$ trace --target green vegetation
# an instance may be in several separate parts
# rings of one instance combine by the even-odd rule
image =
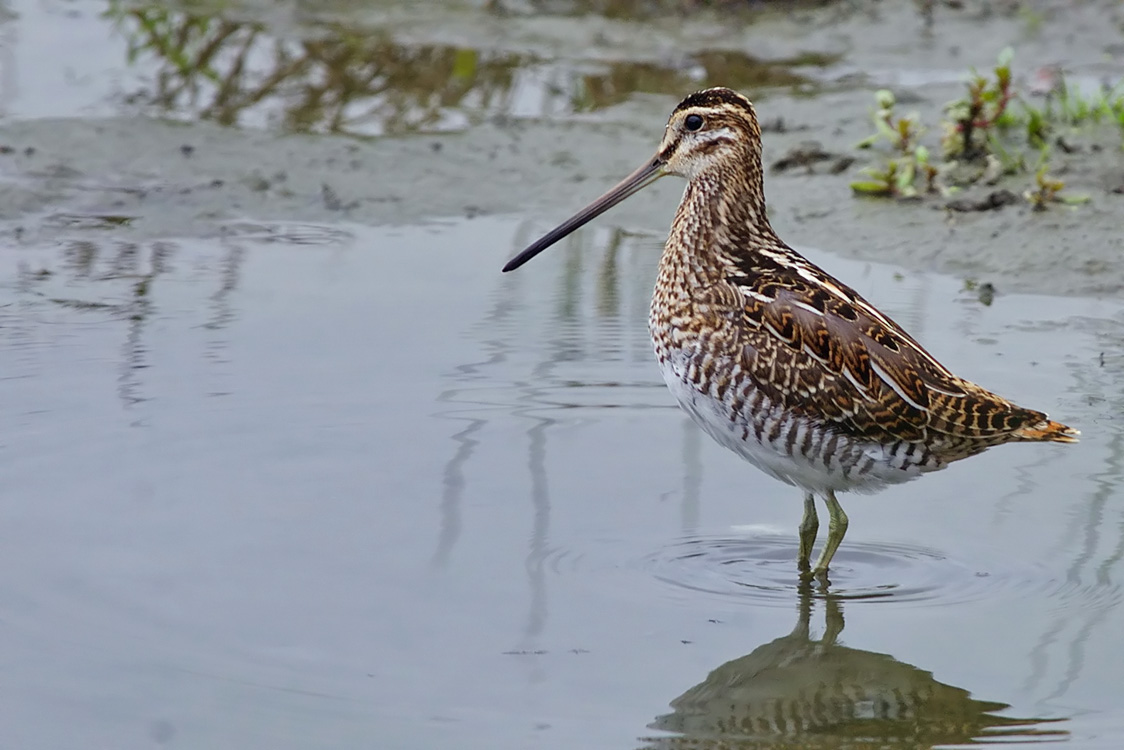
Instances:
[[[1083,203],[1088,197],[1061,195],[1066,183],[1051,174],[1050,160],[1053,146],[1068,150],[1063,133],[1089,125],[1114,122],[1124,135],[1124,82],[1091,95],[1067,86],[1059,71],[1049,71],[1050,88],[1041,107],[1016,90],[1011,71],[1012,51],[1003,50],[992,73],[986,76],[973,71],[966,85],[966,96],[945,106],[940,124],[940,165],[932,163],[929,150],[920,142],[927,130],[916,113],[902,116],[896,112],[893,93],[883,90],[875,94],[877,108],[872,117],[876,132],[856,145],[860,148],[872,148],[880,144],[888,144],[889,152],[883,163],[862,169],[865,178],[851,183],[852,190],[859,195],[907,199],[929,194],[949,195],[963,187],[982,182],[989,185],[1006,176],[1033,175],[1033,184],[1023,195],[1036,210],[1043,210],[1051,203]]]
[[[1063,196],[1059,194],[1065,186],[1064,181],[1048,176],[1046,164],[1041,164],[1035,172],[1035,187],[1027,191],[1024,196],[1031,204],[1036,211],[1044,211],[1049,203],[1078,204],[1088,202],[1089,196]]]
[[[892,93],[886,90],[881,90],[876,93],[878,108],[873,118],[877,132],[858,144],[858,148],[870,148],[883,139],[888,141],[895,154],[881,167],[868,167],[860,170],[870,178],[852,183],[852,188],[856,193],[888,197],[910,198],[918,196],[918,182],[926,192],[933,192],[938,171],[930,162],[928,149],[918,142],[925,131],[916,114],[898,117],[894,113],[895,99]]]
[[[968,93],[967,98],[949,103],[944,109],[947,119],[943,121],[942,152],[947,160],[974,161],[991,153],[999,132],[1009,129],[1016,121],[1009,109],[1012,99],[1010,62],[1013,54],[1009,48],[1000,54],[998,63],[994,71],[995,79],[991,81],[973,70],[967,85]]]

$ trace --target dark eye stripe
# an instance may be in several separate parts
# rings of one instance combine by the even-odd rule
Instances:
[[[696,148],[697,152],[704,153],[709,153],[721,146],[734,144],[735,140],[731,138],[720,137],[718,138],[710,139],[698,144]]]
[[[671,144],[658,155],[661,160],[665,162],[668,161],[678,148],[681,140],[680,138],[676,138]]]

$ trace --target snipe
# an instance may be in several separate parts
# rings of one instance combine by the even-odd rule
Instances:
[[[673,111],[656,155],[616,186],[513,258],[502,270],[511,272],[563,237],[662,176],[682,175],[688,182],[663,252],[648,320],[663,378],[679,403],[709,435],[767,473],[804,491],[804,516],[799,528],[799,565],[802,577],[826,579],[828,567],[847,529],[848,520],[835,495],[843,491],[872,492],[938,469],[998,444],[1021,441],[1076,442],[1077,431],[1017,405],[951,373],[890,318],[784,243],[774,232],[767,217],[763,187],[760,128],[751,101],[729,89],[713,88],[687,96]],[[828,537],[814,567],[809,560],[818,529],[815,495],[823,497],[830,515]]]

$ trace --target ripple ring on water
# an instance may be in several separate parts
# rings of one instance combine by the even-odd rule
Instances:
[[[926,547],[872,542],[856,542],[841,548],[832,565],[830,593],[840,599],[868,602],[892,602],[919,605],[941,605],[1038,593],[1068,600],[1077,598],[1088,604],[1104,603],[1120,599],[1119,587],[1093,586],[1058,580],[1043,570],[1032,567],[1022,569],[999,560],[963,559]],[[779,534],[766,533],[739,537],[689,537],[670,544],[642,560],[641,565],[656,579],[682,590],[755,604],[790,605],[799,589],[795,560],[796,538]]]

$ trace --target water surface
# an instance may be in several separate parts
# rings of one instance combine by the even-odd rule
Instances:
[[[721,684],[756,686],[739,704],[750,716],[763,701],[800,705],[787,693],[834,661],[833,673],[861,684],[838,692],[912,684],[925,701],[903,698],[903,708],[882,708],[875,692],[851,721],[819,717],[824,747],[860,730],[891,739],[921,715],[930,745],[1001,732],[1008,740],[1071,739],[1083,747],[1112,747],[1121,724],[1117,696],[1123,541],[1117,344],[1124,305],[1081,299],[999,295],[990,307],[956,280],[812,255],[903,322],[952,367],[1022,402],[1048,409],[1085,431],[1080,445],[1005,447],[876,497],[847,497],[851,523],[829,599],[801,597],[794,582],[798,493],[757,473],[700,436],[666,394],[649,353],[644,317],[659,239],[593,227],[515,275],[498,273],[499,264],[540,227],[504,218],[387,229],[360,226],[233,225],[223,241],[119,242],[18,247],[3,257],[0,341],[6,363],[0,391],[9,409],[3,447],[5,564],[0,575],[9,660],[0,687],[5,745],[149,747],[156,740],[208,747],[687,746],[721,725],[728,741],[789,746],[796,721],[747,733],[704,718],[696,687],[717,667],[731,673]]]

